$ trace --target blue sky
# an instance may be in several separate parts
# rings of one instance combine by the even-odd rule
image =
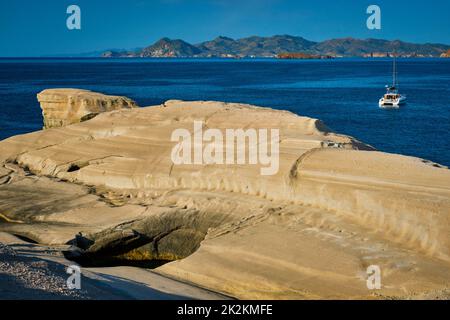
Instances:
[[[112,48],[133,48],[147,46],[162,37],[179,38],[194,43],[212,39],[220,35],[238,38],[254,35],[268,36],[278,34],[288,34],[302,36],[308,39],[317,41],[340,37],[399,39],[412,42],[436,42],[450,44],[450,0],[421,1],[411,0],[318,0],[314,1],[294,0],[130,0],[118,1],[96,0],[21,0],[5,1],[1,0],[0,5],[0,56],[36,56],[87,52]],[[382,30],[371,31],[366,28],[366,8],[371,4],[380,5],[382,12]],[[66,25],[66,8],[73,3],[80,6],[82,14],[82,30],[67,30]]]

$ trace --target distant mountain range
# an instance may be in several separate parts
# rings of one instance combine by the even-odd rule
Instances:
[[[235,40],[231,38],[220,36],[213,40],[195,44],[191,44],[179,39],[175,40],[164,38],[149,46],[142,49],[127,51],[110,50],[102,53],[102,57],[228,57],[233,58],[256,57],[281,57],[288,53],[300,53],[306,56],[323,57],[387,57],[393,52],[404,57],[439,57],[450,49],[450,45],[428,43],[424,44],[417,44],[405,42],[398,40],[391,41],[378,39],[365,39],[345,38],[328,40],[321,42],[310,41],[301,37],[286,35],[277,35],[270,37],[264,37],[254,36]]]

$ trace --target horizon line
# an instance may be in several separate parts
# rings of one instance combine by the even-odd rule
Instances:
[[[276,34],[269,36],[260,36],[255,34],[243,37],[235,38],[223,35],[219,35],[209,40],[205,40],[201,42],[191,42],[184,40],[181,38],[172,38],[165,36],[157,39],[153,43],[128,49],[122,48],[93,49],[88,51],[73,53],[59,53],[37,56],[4,56],[0,55],[0,58],[67,58],[79,56],[78,58],[91,58],[89,57],[82,57],[80,56],[97,53],[101,53],[109,51],[118,52],[134,51],[143,49],[156,43],[164,39],[167,39],[171,41],[181,41],[194,46],[200,45],[200,44],[220,38],[226,38],[237,41],[254,37],[263,38],[268,38],[288,36],[289,37],[301,38],[307,41],[317,43],[315,44],[333,40],[342,40],[347,39],[367,41],[368,40],[380,40],[388,42],[395,42],[397,41],[409,44],[422,45],[439,45],[450,46],[450,44],[442,42],[415,42],[405,41],[397,38],[397,39],[390,40],[385,38],[367,37],[369,38],[360,38],[349,36],[326,39],[321,41],[310,40],[302,36],[289,34]]]

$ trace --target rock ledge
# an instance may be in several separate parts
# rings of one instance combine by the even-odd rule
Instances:
[[[105,95],[87,90],[75,89],[48,89],[38,93],[37,98],[40,103],[44,120],[44,129],[64,126],[85,121],[91,119],[100,113],[110,111],[121,109],[134,108],[138,107],[134,101],[126,97]]]

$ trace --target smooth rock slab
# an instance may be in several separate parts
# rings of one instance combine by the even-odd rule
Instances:
[[[131,259],[182,259],[157,267],[156,272],[235,297],[250,299],[308,299],[447,298],[450,285],[450,169],[421,159],[380,152],[350,137],[334,133],[318,120],[299,116],[287,112],[240,104],[202,101],[168,101],[160,106],[106,112],[87,122],[10,138],[0,143],[0,176],[4,179],[0,187],[0,209],[5,221],[22,221],[22,223],[0,223],[0,230],[25,236],[41,243],[63,244],[74,239],[79,232],[87,239],[87,246],[77,242],[83,257],[96,260],[118,255]],[[192,134],[194,121],[203,121],[206,127],[220,130],[245,128],[262,129],[280,129],[279,172],[272,176],[260,175],[260,165],[240,164],[173,165],[170,153],[176,143],[170,139],[175,129],[185,128]],[[382,273],[382,289],[374,291],[367,288],[367,267],[378,265]]]

